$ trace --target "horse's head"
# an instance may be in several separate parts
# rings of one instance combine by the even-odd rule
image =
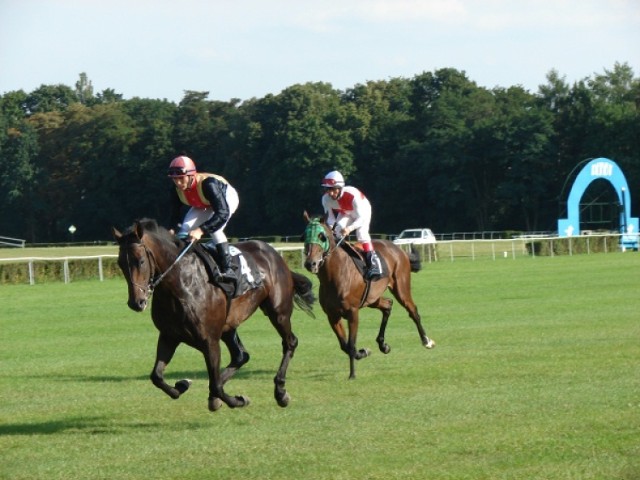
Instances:
[[[307,224],[304,234],[304,247],[305,257],[304,266],[310,273],[317,274],[325,258],[328,254],[330,250],[335,244],[333,234],[327,224],[320,218],[312,218],[304,211],[304,217]]]
[[[119,246],[118,264],[123,273],[128,285],[128,306],[135,311],[141,312],[145,309],[152,291],[152,285],[157,266],[153,255],[142,239],[145,234],[144,225],[141,221],[136,221],[133,226],[129,228],[122,233],[113,226],[112,233]]]

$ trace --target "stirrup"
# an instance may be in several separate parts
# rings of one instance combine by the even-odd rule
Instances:
[[[228,281],[237,281],[237,277],[235,273],[235,271],[230,268],[231,269],[229,269],[225,271],[220,270],[220,276],[223,280]]]
[[[365,272],[364,278],[368,280],[376,280],[380,278],[382,274],[382,272],[378,269],[374,267],[373,267],[365,271]]]

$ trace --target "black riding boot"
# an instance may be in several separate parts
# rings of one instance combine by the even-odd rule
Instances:
[[[379,279],[382,274],[382,270],[380,260],[375,251],[373,250],[365,253],[367,254],[365,256],[367,269],[365,273],[365,278],[369,280],[375,280]]]
[[[236,281],[236,276],[234,271],[231,267],[231,256],[229,252],[229,246],[228,242],[217,243],[216,245],[218,256],[218,265],[222,278],[227,281],[231,280]]]

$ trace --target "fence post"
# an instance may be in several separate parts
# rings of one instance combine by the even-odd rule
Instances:
[[[28,262],[29,280],[30,285],[34,285],[35,284],[34,269],[33,265],[33,261],[32,260]]]
[[[69,283],[70,279],[69,270],[69,266],[68,259],[65,259],[64,262],[63,266],[64,274],[64,282],[65,284]]]
[[[102,281],[104,280],[103,273],[103,267],[102,256],[100,256],[98,257],[98,261],[99,277],[100,281]]]

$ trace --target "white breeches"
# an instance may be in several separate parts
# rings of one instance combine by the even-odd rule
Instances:
[[[180,233],[185,234],[194,229],[197,228],[212,217],[215,212],[210,207],[204,208],[191,207],[184,218],[181,226]],[[236,190],[228,184],[226,192],[226,197],[230,212],[229,219],[230,219],[237,209],[239,205],[239,198]],[[213,233],[211,237],[214,244],[227,242],[227,238],[224,232],[224,230],[228,222],[228,219],[218,230]]]
[[[370,242],[371,239],[369,231],[371,218],[371,209],[366,207],[361,207],[359,212],[360,218],[355,218],[349,215],[345,215],[339,214],[336,222],[338,234],[340,234],[344,228],[349,227],[358,220],[359,227],[356,227],[355,231],[356,237],[359,242]]]

